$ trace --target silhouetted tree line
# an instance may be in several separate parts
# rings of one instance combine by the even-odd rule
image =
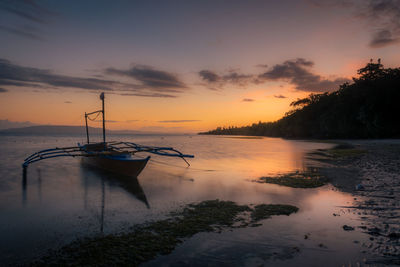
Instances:
[[[353,82],[340,85],[337,91],[318,94],[311,94],[306,98],[297,100],[291,103],[292,110],[286,113],[284,117],[274,122],[260,122],[244,127],[237,127],[219,128],[200,134],[231,135],[245,135],[296,138],[387,138],[400,137],[400,68],[384,68],[380,61],[374,63],[372,61],[358,71],[359,78],[353,78]]]

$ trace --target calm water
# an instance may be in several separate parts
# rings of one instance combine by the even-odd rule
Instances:
[[[252,182],[257,177],[305,169],[309,163],[304,160],[304,153],[314,149],[331,147],[330,144],[283,140],[275,138],[247,139],[206,136],[164,136],[137,137],[119,136],[112,139],[151,145],[172,146],[187,154],[195,154],[195,158],[190,160],[191,167],[187,168],[185,163],[179,159],[154,156],[137,179],[122,180],[83,165],[79,159],[73,158],[51,159],[34,164],[28,168],[27,185],[23,189],[21,163],[26,156],[40,149],[73,145],[84,140],[76,137],[46,136],[0,136],[0,261],[4,264],[28,261],[44,253],[50,248],[57,248],[81,237],[120,232],[128,229],[134,224],[162,218],[170,212],[188,203],[212,199],[230,200],[243,204],[272,203],[297,205],[301,211],[290,216],[277,216],[263,222],[261,227],[239,229],[220,233],[200,233],[178,246],[172,254],[160,257],[145,264],[150,266],[169,265],[239,265],[258,266],[262,264],[270,265],[293,266],[300,264],[311,266],[335,266],[363,261],[361,244],[366,237],[358,231],[346,232],[341,228],[345,224],[354,226],[361,225],[358,216],[336,206],[352,205],[353,197],[328,185],[317,189],[296,189]],[[304,239],[304,234],[309,234],[310,239]],[[332,216],[335,212],[342,216]]]

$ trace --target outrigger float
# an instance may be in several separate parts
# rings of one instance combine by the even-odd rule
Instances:
[[[184,154],[177,150],[171,147],[167,147],[145,146],[130,142],[106,142],[105,125],[104,93],[100,93],[100,98],[102,101],[102,109],[95,112],[85,113],[85,117],[87,144],[69,147],[58,147],[39,151],[27,157],[22,165],[25,177],[27,168],[30,164],[46,159],[60,157],[82,157],[86,163],[93,165],[101,169],[128,176],[138,176],[145,167],[151,156],[141,157],[136,154],[145,152],[158,155],[172,157],[178,157],[184,160],[189,167],[189,162],[184,158],[193,158],[193,155]],[[103,132],[103,142],[95,143],[90,143],[88,123],[88,119],[94,121],[97,117],[94,120],[89,117],[94,114],[102,114]]]

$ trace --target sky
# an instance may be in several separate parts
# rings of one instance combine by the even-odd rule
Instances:
[[[218,0],[102,1],[0,0],[0,121],[7,124],[84,125],[84,112],[98,110],[101,106],[98,94],[105,91],[107,128],[167,132],[194,132],[210,130],[219,126],[244,126],[260,121],[275,121],[289,111],[291,102],[310,94],[333,91],[356,75],[357,71],[372,59],[380,58],[385,67],[400,67],[400,0],[311,0],[255,1]],[[100,122],[91,122],[92,127],[101,127]]]

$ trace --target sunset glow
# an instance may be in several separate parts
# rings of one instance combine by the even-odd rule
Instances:
[[[386,67],[395,66],[400,61],[398,28],[391,31],[392,37],[377,41],[377,30],[390,24],[377,25],[369,15],[368,4],[350,1],[348,6],[325,1],[231,1],[228,6],[224,1],[176,1],[122,2],[116,5],[106,1],[65,2],[59,1],[39,1],[37,7],[21,2],[18,7],[30,16],[15,13],[5,4],[0,9],[2,19],[0,27],[0,119],[15,122],[29,122],[40,125],[83,125],[83,113],[99,107],[98,93],[104,90],[106,94],[107,128],[169,132],[200,132],[220,126],[244,126],[260,121],[275,121],[290,110],[290,103],[309,94],[335,90],[339,85],[355,76],[357,70],[371,59],[381,58]],[[390,14],[386,13],[384,20],[390,20]],[[364,16],[356,16],[360,12],[364,12]]]

